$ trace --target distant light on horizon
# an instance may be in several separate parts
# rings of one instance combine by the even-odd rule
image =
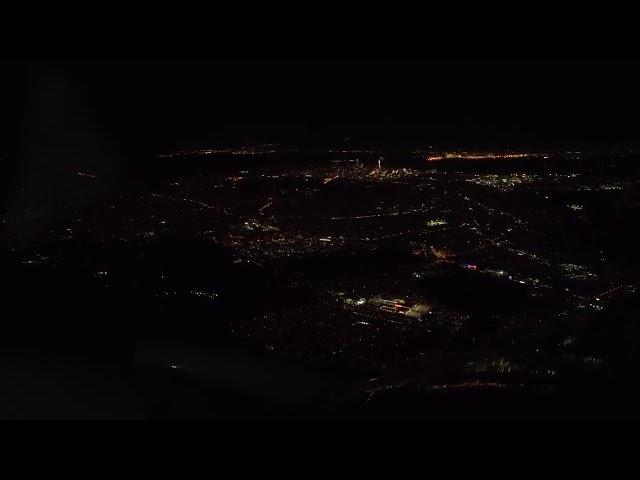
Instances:
[[[505,159],[512,159],[530,157],[536,157],[541,155],[536,154],[518,153],[488,153],[484,154],[478,153],[456,152],[446,152],[446,153],[435,155],[427,155],[427,161],[435,161],[451,159],[476,160]]]

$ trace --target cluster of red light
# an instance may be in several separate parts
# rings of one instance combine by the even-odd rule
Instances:
[[[427,161],[434,161],[450,159],[478,160],[497,159],[507,159],[522,158],[532,156],[528,154],[518,153],[488,153],[484,154],[478,153],[471,153],[459,152],[457,153],[447,153],[436,155],[429,155],[426,157]]]

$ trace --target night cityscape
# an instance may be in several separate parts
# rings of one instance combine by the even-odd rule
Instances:
[[[0,260],[6,309],[0,338],[1,382],[0,418],[87,418],[243,420],[406,420],[638,418],[640,394],[635,377],[640,361],[640,232],[640,148],[637,144],[640,69],[637,63],[451,61],[379,62],[264,62],[9,63],[26,85],[5,104],[22,114],[18,125],[1,124],[17,140],[4,142]],[[461,76],[476,74],[475,87],[464,87]],[[249,72],[259,72],[265,80],[254,87]],[[504,71],[517,76],[505,87]]]

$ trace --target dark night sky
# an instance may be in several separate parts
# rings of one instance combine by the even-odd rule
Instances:
[[[640,73],[639,62],[591,60],[373,60],[339,60],[248,60],[126,61],[6,62],[2,64],[2,148],[21,156],[54,149],[94,152],[99,156],[123,155],[232,141],[262,141],[291,142],[348,136],[385,143],[411,142],[490,147],[510,146],[537,147],[552,145],[580,146],[637,143]]]

